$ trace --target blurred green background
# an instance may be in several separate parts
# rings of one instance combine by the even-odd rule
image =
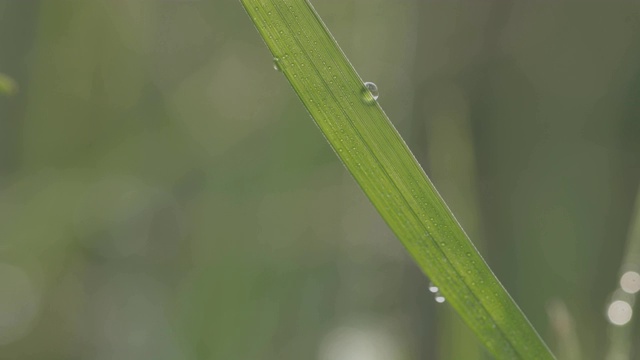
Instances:
[[[447,304],[436,304],[423,276],[337,159],[283,77],[273,69],[270,55],[238,1],[204,0],[0,0],[0,72],[17,84],[12,94],[0,94],[0,359],[289,359],[352,360],[483,359],[488,355]],[[606,305],[617,281],[640,176],[640,2],[594,2],[319,0],[313,4],[363,79],[378,84],[381,104],[503,284],[552,348],[561,347],[546,310],[550,303],[565,304],[575,324],[584,359],[603,359],[608,348]]]

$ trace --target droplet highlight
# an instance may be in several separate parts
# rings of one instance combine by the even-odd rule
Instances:
[[[444,303],[446,300],[444,296],[439,293],[436,293],[435,297],[435,301],[438,303]]]

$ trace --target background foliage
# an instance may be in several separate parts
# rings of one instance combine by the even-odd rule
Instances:
[[[333,154],[280,73],[272,70],[272,60],[239,3],[232,1],[123,1],[0,1],[0,71],[17,84],[13,94],[0,94],[0,359],[361,359],[484,358],[482,348],[447,306],[434,303],[426,281]],[[544,338],[557,347],[545,307],[555,299],[563,300],[574,319],[584,358],[603,359],[607,346],[605,310],[611,291],[615,288],[640,175],[640,6],[632,2],[600,3],[455,2],[327,0],[313,3],[362,77],[379,85],[381,103],[494,271]]]

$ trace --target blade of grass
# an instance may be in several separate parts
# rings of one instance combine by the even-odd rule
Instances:
[[[559,360],[578,360],[583,359],[581,352],[581,348],[576,328],[574,319],[566,305],[561,299],[553,299],[547,306],[547,313],[549,317],[550,324],[555,336],[556,347],[555,352]]]
[[[443,294],[492,354],[501,359],[553,359],[553,356],[520,310],[496,278],[468,238],[402,139],[343,53],[309,2],[304,0],[240,0],[274,57],[275,65],[286,77],[327,140],[388,225],[408,250],[420,267],[440,289]]]
[[[612,295],[610,301],[607,315],[609,319],[610,325],[608,329],[609,341],[609,347],[606,360],[625,360],[630,359],[633,352],[633,346],[638,347],[638,342],[632,340],[633,324],[633,308],[637,301],[637,296],[640,286],[640,187],[636,196],[635,207],[630,226],[628,240],[619,273],[619,285]],[[631,317],[625,322],[616,318],[620,316],[624,317],[627,314],[616,314],[615,309],[619,311],[629,310]],[[611,308],[615,302],[621,305],[621,306]]]

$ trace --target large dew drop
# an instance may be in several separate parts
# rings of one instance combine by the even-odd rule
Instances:
[[[373,100],[377,100],[378,96],[379,98],[379,94],[378,87],[372,82],[365,82],[365,84],[364,84],[366,88],[370,93],[373,98]]]
[[[378,89],[376,85],[374,83],[370,82],[365,82],[364,86],[362,89],[362,97],[365,104],[369,105],[373,105],[376,101],[379,95]]]

